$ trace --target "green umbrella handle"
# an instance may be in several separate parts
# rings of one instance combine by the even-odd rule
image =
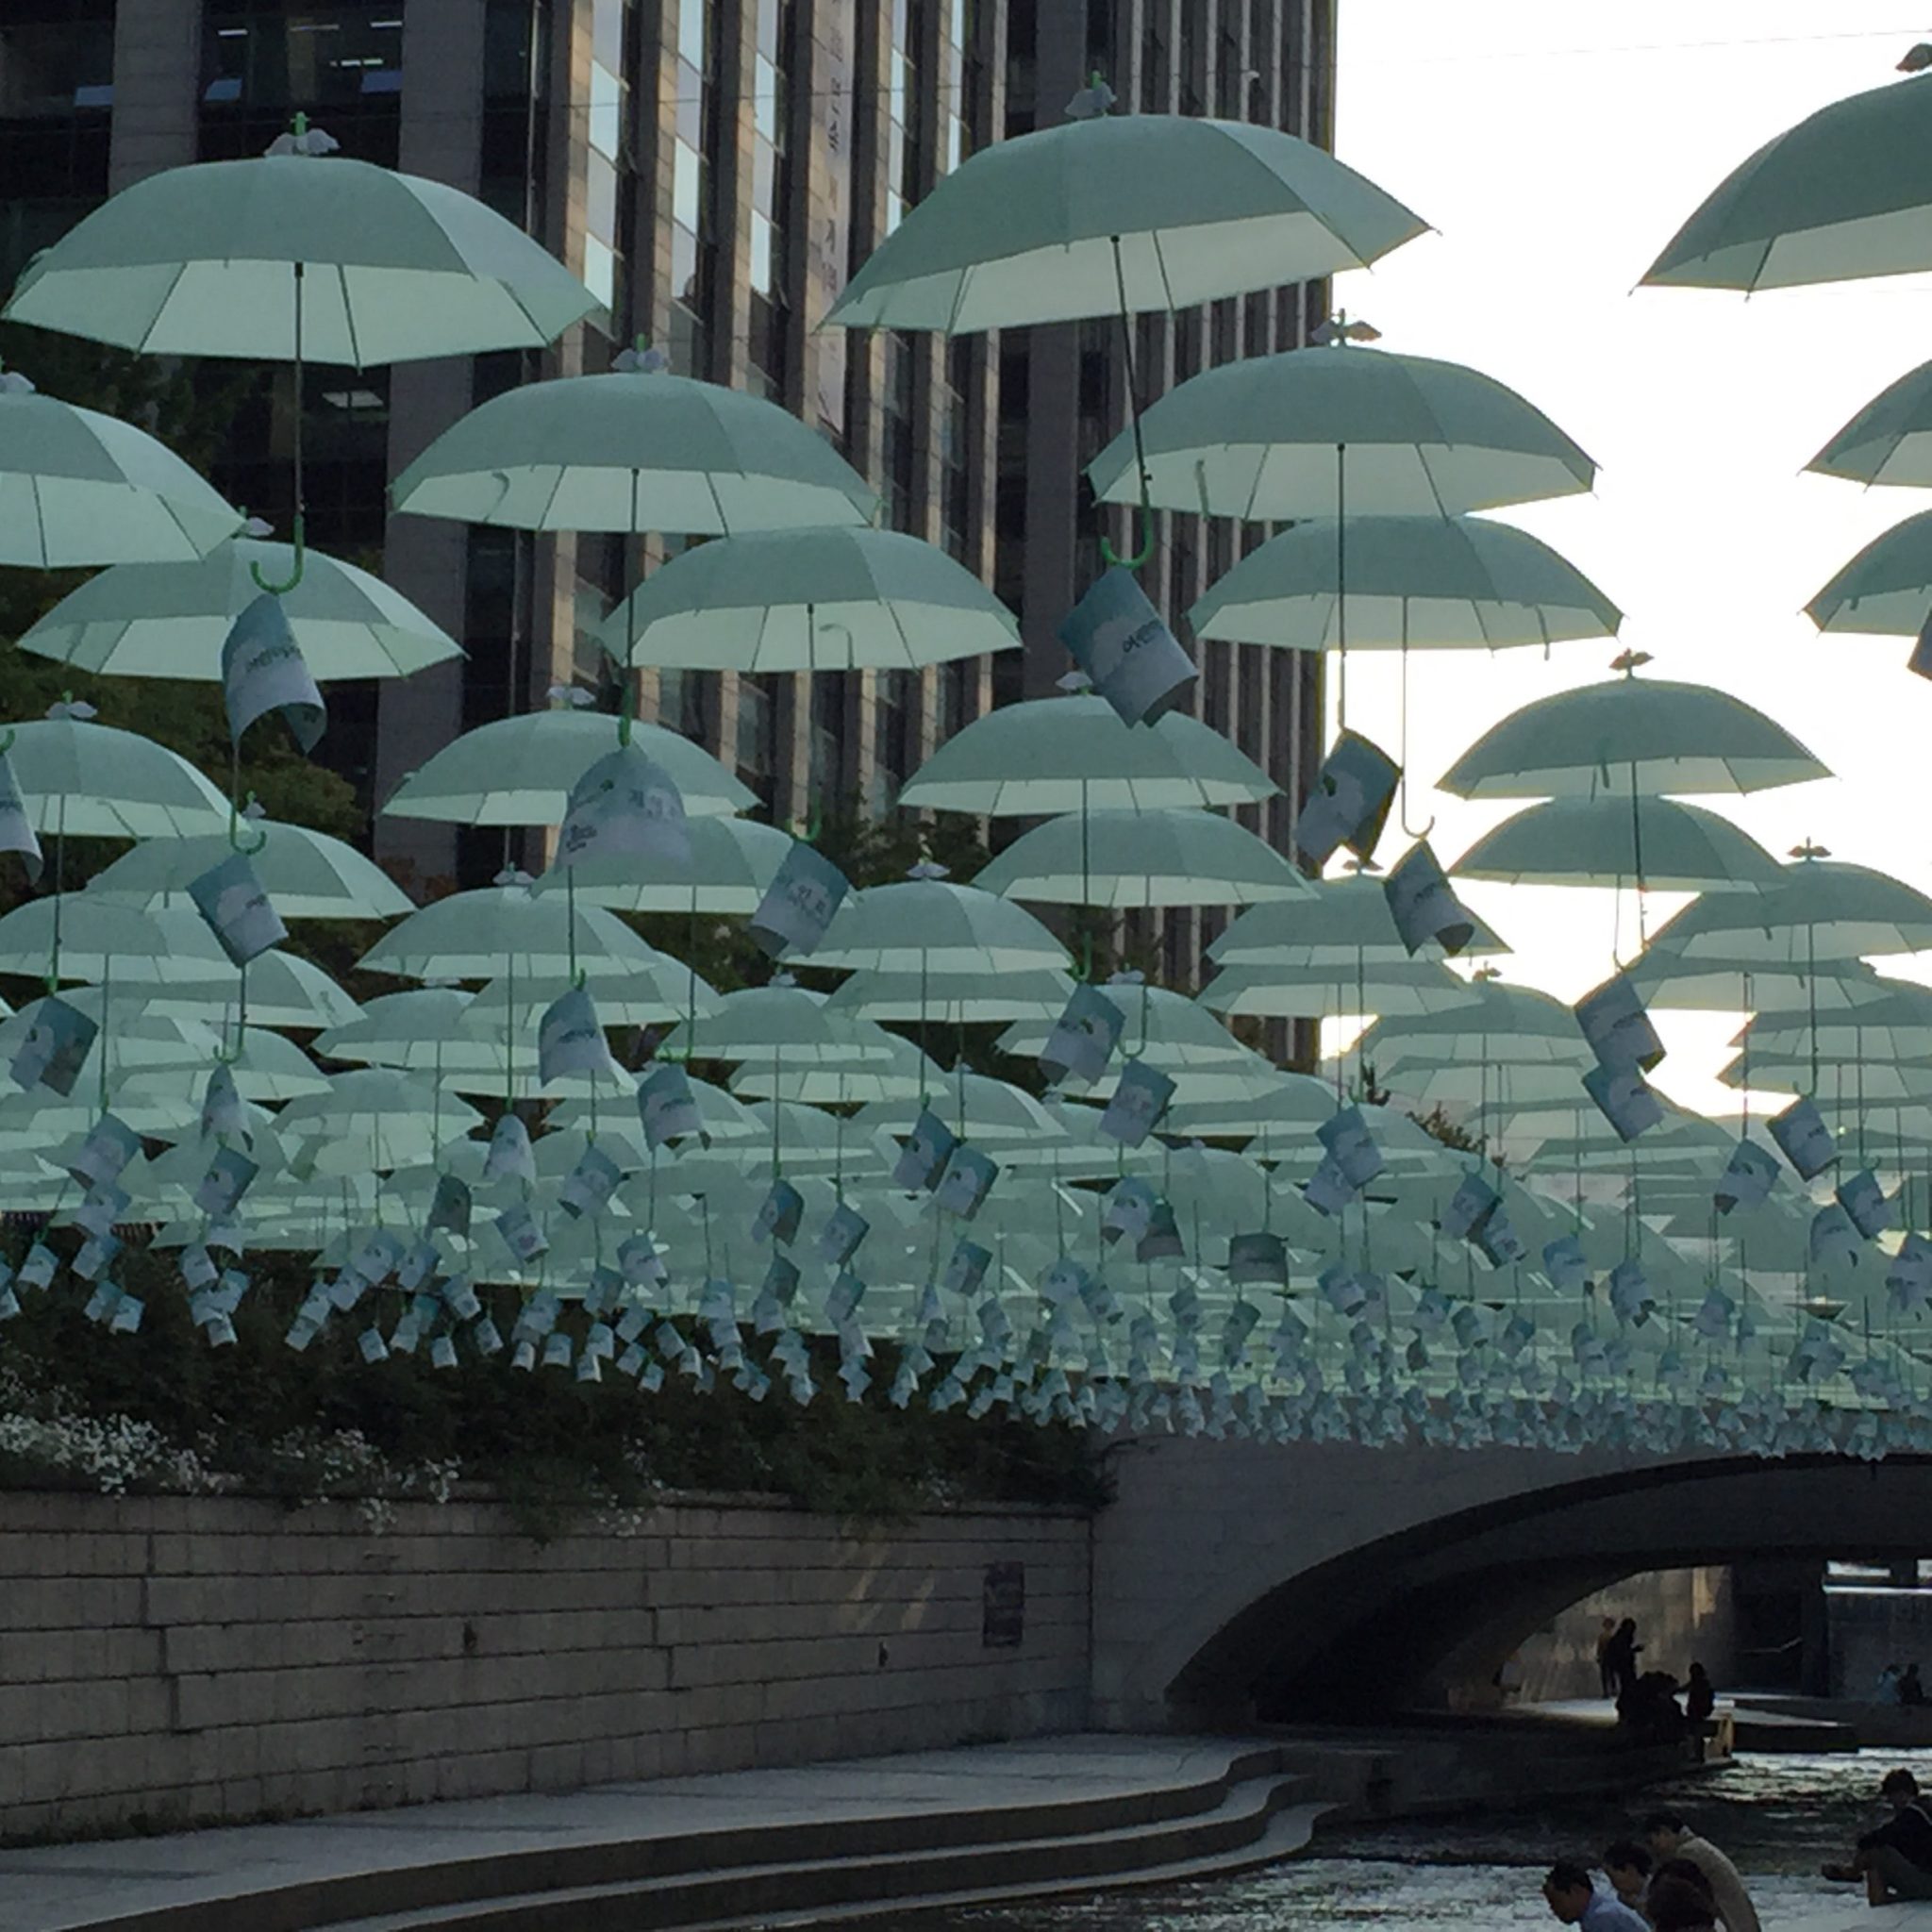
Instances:
[[[1123,567],[1136,571],[1151,558],[1154,547],[1154,529],[1151,505],[1148,501],[1143,478],[1142,494],[1139,511],[1140,544],[1136,550],[1124,556],[1116,553],[1108,539],[1103,534],[1099,547],[1103,561],[1110,567]]]
[[[271,594],[280,596],[295,589],[303,580],[306,558],[304,517],[298,509],[292,519],[293,569],[291,575],[283,582],[274,582],[265,576],[258,561],[250,561],[250,575],[258,589]]]
[[[269,835],[265,828],[251,838],[244,836],[242,829],[246,820],[246,806],[238,809],[231,796],[228,839],[232,850],[248,857],[262,850],[268,842]],[[247,807],[257,804],[257,795],[252,791],[248,794]]]

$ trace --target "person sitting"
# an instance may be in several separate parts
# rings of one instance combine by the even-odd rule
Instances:
[[[1894,1816],[1884,1824],[1860,1838],[1852,1863],[1824,1866],[1825,1877],[1847,1882],[1865,1880],[1869,1904],[1875,1907],[1897,1900],[1932,1900],[1932,1817],[1921,1798],[1916,1779],[1909,1771],[1900,1768],[1888,1773],[1880,1784],[1881,1794],[1892,1807]]]
[[[1895,1706],[1901,1702],[1901,1673],[1897,1662],[1888,1662],[1881,1671],[1874,1686],[1873,1702],[1882,1706]]]
[[[1907,1665],[1898,1683],[1898,1700],[1901,1706],[1923,1707],[1926,1702],[1926,1694],[1920,1672],[1920,1665],[1916,1660]]]
[[[1587,1867],[1574,1860],[1558,1860],[1552,1868],[1543,1883],[1543,1893],[1551,1913],[1558,1922],[1582,1927],[1584,1932],[1652,1932],[1644,1917],[1609,1892],[1597,1890]]]
[[[1667,1672],[1656,1671],[1643,1673],[1617,1700],[1617,1718],[1640,1742],[1673,1742],[1683,1734],[1684,1713],[1676,1702],[1677,1683]]]
[[[1726,1932],[1760,1932],[1760,1922],[1735,1864],[1721,1849],[1690,1830],[1682,1817],[1674,1811],[1659,1810],[1650,1813],[1643,1822],[1643,1838],[1658,1862],[1659,1874],[1665,1868],[1665,1861],[1684,1860],[1704,1875]]]
[[[1685,1717],[1694,1724],[1703,1724],[1712,1720],[1715,1705],[1715,1689],[1702,1662],[1691,1662],[1684,1694]]]
[[[1715,1932],[1718,1924],[1715,1903],[1708,1888],[1695,1884],[1680,1874],[1660,1870],[1649,1888],[1645,1907],[1655,1932]]]
[[[1607,1845],[1603,1857],[1603,1869],[1620,1901],[1633,1909],[1641,1911],[1655,1862],[1648,1849],[1634,1840],[1624,1839]]]

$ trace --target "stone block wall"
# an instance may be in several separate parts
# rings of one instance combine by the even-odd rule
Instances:
[[[0,1840],[331,1811],[783,1763],[1078,1728],[1087,1721],[1089,1524],[1075,1514],[959,1509],[866,1535],[787,1507],[687,1501],[648,1511],[632,1535],[580,1533],[540,1546],[484,1504],[404,1505],[380,1537],[339,1506],[289,1513],[265,1502],[0,1493]],[[1024,1617],[1018,1644],[989,1646],[984,1615],[989,1565],[1024,1564]]]
[[[1676,1568],[1634,1576],[1571,1606],[1523,1642],[1517,1657],[1524,1675],[1520,1694],[1526,1700],[1595,1698],[1601,1690],[1595,1647],[1604,1618],[1634,1618],[1641,1645],[1639,1670],[1664,1670],[1683,1681],[1692,1661],[1701,1661],[1721,1690],[1735,1683],[1735,1624],[1730,1570],[1722,1567]]]

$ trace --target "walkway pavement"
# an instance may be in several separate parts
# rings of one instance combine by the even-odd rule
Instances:
[[[311,1881],[532,1850],[559,1852],[618,1840],[685,1839],[711,1831],[868,1820],[1123,1797],[1215,1779],[1250,1745],[1237,1740],[1096,1735],[593,1788],[576,1792],[462,1801],[270,1824],[0,1853],[0,1932],[70,1932],[164,1907],[184,1907]]]

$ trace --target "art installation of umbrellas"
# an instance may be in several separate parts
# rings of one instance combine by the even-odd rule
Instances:
[[[1644,662],[1506,716],[1457,758],[1441,790],[1518,808],[1445,865],[1418,832],[1380,852],[1407,761],[1344,725],[1304,799],[1186,707],[1194,666],[1134,580],[1156,514],[1294,521],[1226,569],[1191,612],[1195,637],[1318,654],[1373,650],[1581,649],[1616,636],[1623,613],[1549,545],[1478,512],[1589,491],[1595,464],[1531,403],[1473,368],[1361,345],[1374,331],[1338,316],[1316,347],[1211,368],[1141,409],[1089,466],[1098,502],[1136,508],[1142,531],[1068,617],[1063,694],[1007,705],[958,730],[905,783],[900,808],[991,824],[991,863],[857,886],[696,742],[573,691],[424,750],[384,813],[529,834],[544,867],[419,905],[354,846],[260,809],[78,697],[0,727],[0,845],[37,890],[0,920],[0,971],[22,984],[0,1025],[0,1200],[31,1236],[0,1282],[0,1334],[33,1296],[67,1295],[131,1347],[144,1314],[116,1258],[145,1242],[217,1349],[272,1256],[308,1257],[314,1279],[285,1333],[455,1374],[486,1357],[645,1400],[670,1377],[805,1403],[864,1396],[1087,1427],[1324,1441],[1876,1454],[1932,1446],[1932,991],[1878,971],[1932,948],[1932,898],[1814,846],[1780,860],[1707,803],[1829,775],[1786,724],[1734,694],[1640,673]],[[702,538],[631,588],[597,636],[620,673],[910,671],[1015,647],[1016,620],[972,573],[919,539],[875,527],[875,494],[824,439],[769,401],[667,372],[639,349],[608,371],[513,385],[445,428],[395,482],[397,512],[521,529]],[[265,158],[166,171],[118,193],[24,273],[8,316],[147,353],[358,364],[548,344],[594,306],[565,269],[466,195],[342,158],[301,123]],[[1265,127],[1108,111],[1096,87],[1067,125],[991,145],[942,180],[852,278],[831,326],[962,333],[1091,318],[1131,320],[1372,262],[1423,231],[1419,217],[1322,151]],[[101,567],[19,641],[87,679],[134,675],[219,683],[231,726],[320,736],[331,680],[411,676],[459,647],[375,575],[306,548],[299,461],[291,542],[274,542],[150,437],[0,376],[0,564]],[[1929,80],[1831,108],[1755,158],[1695,214],[1648,280],[1750,289],[1932,266],[1892,159],[1924,151]],[[1460,880],[1697,893],[1573,1008],[1509,979],[1507,938],[1457,901]],[[1868,548],[1811,605],[1821,629],[1919,636],[1932,619],[1932,538],[1914,516]],[[1932,486],[1932,376],[1917,371],[1869,406],[1812,467],[1865,482]],[[1689,1114],[1648,1083],[1664,1052],[1647,1008],[1736,1012],[1735,1120]],[[1200,988],[1094,968],[1094,939],[1163,915],[1222,920]],[[359,1002],[299,950],[290,926],[342,919],[385,928],[358,947]],[[1284,1068],[1258,1048],[1273,1024],[1347,1017],[1360,1035],[1318,1067]],[[770,960],[769,983],[720,992],[697,969],[700,922]],[[73,839],[121,842],[79,891],[65,876]]]

